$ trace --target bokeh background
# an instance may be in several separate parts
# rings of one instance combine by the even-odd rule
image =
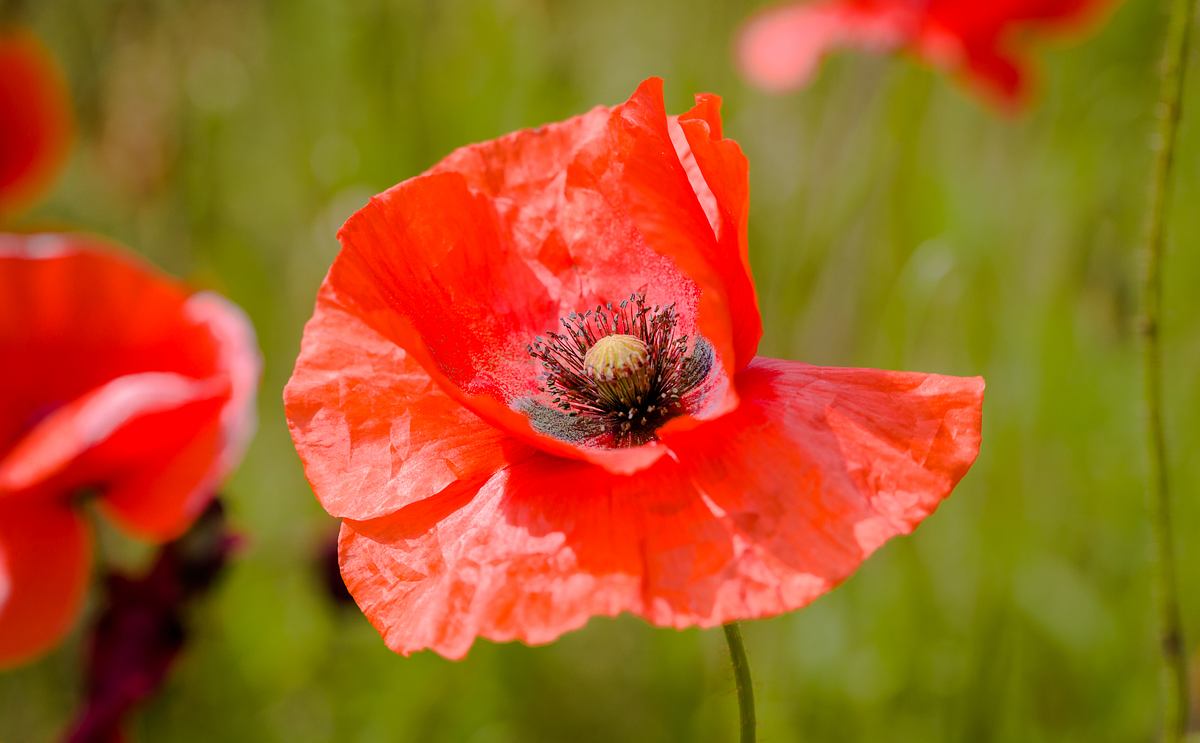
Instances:
[[[621,101],[649,74],[666,77],[669,110],[682,111],[697,90],[724,95],[727,133],[741,142],[752,165],[752,256],[766,325],[762,353],[814,362],[986,375],[988,383],[983,454],[952,498],[912,536],[888,544],[848,582],[804,611],[744,626],[756,678],[762,741],[1148,741],[1157,731],[1158,685],[1142,476],[1144,464],[1136,326],[1138,260],[1162,14],[1156,2],[1125,2],[1096,33],[1042,48],[1038,99],[1026,116],[1002,117],[946,78],[903,59],[840,55],[803,92],[778,98],[750,90],[732,69],[731,34],[756,3],[682,0],[36,0],[24,17],[61,59],[73,90],[80,132],[66,175],[23,227],[79,227],[116,238],[175,274],[232,297],[255,320],[266,362],[260,405],[261,432],[225,496],[247,546],[216,591],[193,616],[194,638],[165,691],[138,715],[130,731],[140,741],[572,741],[732,741],[737,706],[720,632],[658,630],[633,619],[599,620],[545,648],[479,643],[463,662],[392,655],[358,612],[330,600],[319,559],[336,526],[312,498],[286,431],[280,400],[318,284],[337,250],[335,230],[371,194],[425,169],[456,146]],[[1200,469],[1194,465],[1200,437],[1200,73],[1192,63],[1167,266],[1165,334],[1169,432],[1186,627],[1200,641]],[[0,676],[0,742],[52,740],[77,703],[81,646],[76,638],[42,662]],[[109,532],[102,544],[105,563],[135,567],[148,554]]]

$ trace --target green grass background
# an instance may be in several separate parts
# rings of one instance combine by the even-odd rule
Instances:
[[[599,620],[545,648],[479,643],[463,662],[392,655],[359,613],[328,601],[313,556],[336,527],[311,497],[286,431],[280,400],[318,284],[337,249],[334,231],[369,195],[424,169],[455,147],[623,100],[646,75],[665,77],[669,110],[682,111],[697,90],[725,95],[726,132],[742,144],[752,165],[751,244],[765,324],[762,353],[814,362],[984,375],[988,382],[983,453],[952,498],[912,536],[891,542],[840,588],[803,611],[744,626],[758,689],[761,741],[1150,741],[1156,735],[1158,696],[1136,338],[1137,253],[1145,202],[1157,54],[1165,20],[1157,2],[1125,2],[1095,35],[1040,47],[1039,95],[1026,116],[1001,118],[949,79],[903,59],[838,55],[804,92],[775,98],[750,89],[731,67],[731,35],[754,3],[623,0],[38,0],[25,17],[62,59],[74,92],[81,132],[65,176],[25,225],[74,226],[117,238],[171,272],[229,295],[253,316],[266,360],[259,435],[226,494],[233,518],[250,543],[218,589],[194,616],[194,639],[163,693],[139,713],[131,729],[139,741],[462,741],[466,742],[733,741],[737,707],[720,632],[659,630],[631,618]],[[1200,411],[1200,71],[1193,60],[1170,224],[1165,323],[1167,414],[1186,628],[1199,641]],[[51,740],[77,702],[79,633],[40,663],[0,676],[0,742]],[[132,565],[145,554],[110,532],[103,540],[106,559]]]

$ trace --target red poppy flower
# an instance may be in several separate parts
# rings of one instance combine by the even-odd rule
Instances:
[[[1110,5],[1112,0],[991,0],[987,2],[964,2],[960,0],[818,0],[773,7],[753,17],[740,34],[738,54],[743,71],[754,82],[768,89],[790,89],[807,82],[824,53],[838,47],[848,46],[887,51],[903,49],[936,66],[963,74],[975,87],[1005,107],[1017,107],[1027,98],[1029,77],[1020,42],[1027,28],[1045,32],[1069,31],[1081,27]]]
[[[57,172],[67,152],[72,130],[69,98],[65,83],[52,57],[36,38],[27,32],[0,28],[0,216],[10,213],[40,194]]]
[[[319,293],[284,400],[291,432],[317,496],[329,513],[343,519],[339,557],[346,585],[390,647],[404,654],[429,647],[448,657],[462,657],[476,637],[544,643],[596,616],[632,612],[661,627],[708,626],[797,609],[833,587],[886,539],[914,528],[950,491],[975,459],[980,439],[982,379],[826,367],[755,357],[761,325],[747,258],[748,166],[737,143],[722,136],[718,98],[705,94],[681,117],[665,115],[660,80],[649,80],[623,105],[458,150],[429,171],[373,198],[339,232],[342,248]]]
[[[126,530],[155,542],[179,536],[206,507],[220,481],[237,462],[253,426],[252,404],[259,364],[252,329],[240,310],[213,294],[190,294],[179,284],[119,254],[97,240],[69,235],[0,235],[0,354],[4,384],[0,389],[0,666],[21,662],[49,648],[65,634],[79,609],[90,563],[89,533],[78,507],[82,498],[96,496],[100,510]]]

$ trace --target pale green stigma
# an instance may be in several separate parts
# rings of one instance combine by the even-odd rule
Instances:
[[[632,335],[624,334],[615,334],[601,337],[584,355],[584,367],[589,377],[601,381],[613,381],[630,376],[645,366],[648,356],[646,344],[640,339]]]

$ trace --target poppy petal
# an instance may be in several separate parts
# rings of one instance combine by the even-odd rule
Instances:
[[[505,463],[501,444],[508,437],[442,392],[418,363],[396,344],[379,334],[346,308],[328,283],[319,293],[313,317],[306,327],[296,369],[284,392],[285,408],[291,434],[303,461],[306,474],[323,507],[334,516],[367,519],[391,513],[408,504],[434,495],[459,479],[474,479],[497,470]]]
[[[392,650],[406,655],[427,648],[453,660],[465,656],[476,637],[544,643],[584,624],[595,614],[612,615],[640,607],[642,568],[638,549],[638,526],[662,493],[647,492],[649,503],[613,496],[607,474],[592,465],[538,454],[523,467],[502,470],[484,483],[464,481],[427,500],[416,503],[388,517],[369,522],[343,521],[339,553],[343,579],[352,596]],[[658,469],[658,465],[637,475],[639,479]]]
[[[145,411],[82,458],[72,469],[81,472],[95,471],[100,478],[102,493],[99,504],[106,514],[129,532],[156,542],[168,541],[181,535],[204,510],[214,496],[220,479],[226,474],[222,465],[222,451],[226,441],[221,424],[221,416],[228,404],[228,389],[216,394],[182,402],[157,414]]]
[[[0,29],[0,215],[6,214],[31,201],[45,189],[62,164],[68,149],[72,127],[69,98],[63,77],[51,55],[33,35],[23,31]]]
[[[754,358],[762,333],[762,323],[750,267],[748,233],[749,201],[749,163],[736,141],[723,138],[720,114],[721,99],[714,95],[699,95],[694,109],[678,117],[678,126],[686,139],[685,143],[675,142],[683,164],[694,163],[695,169],[689,176],[698,195],[706,190],[712,195],[712,206],[705,210],[715,212],[717,219],[709,216],[719,243],[710,258],[725,282],[733,328],[735,369],[744,368]]]
[[[935,65],[961,73],[970,84],[1003,108],[1015,113],[1028,102],[1032,85],[1032,66],[1026,59],[1023,51],[1027,34],[1021,33],[1028,27],[1035,27],[1040,34],[1066,34],[1090,25],[1112,6],[1111,0],[1008,0],[1000,3],[970,4],[943,2],[930,10],[912,44],[918,55]]]
[[[736,322],[749,327],[760,324],[747,264],[742,262],[736,230],[723,230],[729,239],[719,240],[704,206],[709,192],[720,206],[727,207],[730,190],[749,190],[745,180],[749,170],[730,173],[722,169],[721,175],[729,175],[736,181],[728,184],[715,179],[718,172],[710,146],[692,154],[709,190],[699,196],[679,155],[682,143],[674,142],[664,105],[662,79],[650,78],[642,83],[632,97],[618,108],[610,124],[610,139],[592,167],[597,174],[596,185],[611,203],[618,204],[630,215],[641,238],[657,252],[671,259],[701,290],[696,311],[698,331],[714,346],[717,358],[730,377],[753,355],[753,348],[743,348],[740,356],[734,339]],[[736,406],[736,395],[731,388],[706,417],[714,417]],[[677,157],[662,157],[663,152],[675,152]]]
[[[69,631],[79,612],[88,578],[91,549],[89,535],[83,518],[68,508],[52,504],[0,504],[0,669],[32,659],[57,644]]]
[[[181,285],[118,253],[114,245],[86,236],[49,234],[33,235],[0,235],[0,357],[23,360],[6,368],[6,384],[0,392],[0,453],[14,444],[32,425],[54,409],[120,376],[148,371],[176,373],[194,379],[205,379],[216,372],[217,347],[207,325],[190,321],[183,310],[189,298]]]
[[[1015,59],[995,50],[976,48],[971,51],[966,60],[964,67],[964,73],[974,86],[993,99],[996,104],[1011,111],[1019,111],[1028,100],[1031,86],[1030,71],[1024,67]]]
[[[260,363],[248,319],[232,305],[210,294],[189,295],[179,284],[113,251],[112,246],[92,238],[68,235],[0,235],[0,355],[22,360],[6,369],[9,378],[0,398],[0,492],[36,491],[55,499],[83,486],[103,489],[103,507],[127,529],[153,539],[168,539],[179,534],[205,505],[218,481],[236,464],[254,426],[253,399]]]
[[[463,176],[453,173],[440,173],[411,179],[372,199],[371,204],[352,217],[338,234],[345,248],[335,261],[326,280],[344,306],[416,361],[445,393],[489,423],[529,443],[565,456],[588,458],[619,470],[635,470],[663,455],[661,448],[645,447],[621,450],[587,450],[535,432],[526,416],[510,405],[535,393],[540,370],[525,349],[534,336],[556,323],[548,318],[540,325],[531,325],[536,306],[552,307],[550,295],[518,256],[504,248],[487,200],[468,191]],[[523,290],[503,297],[510,282]]]
[[[711,626],[737,619],[772,615],[803,606],[845,579],[868,555],[894,534],[908,533],[946,497],[978,453],[983,380],[854,369],[830,369],[760,358],[738,378],[743,404],[732,414],[671,438],[669,444],[680,461],[663,460],[633,477],[614,477],[584,463],[537,455],[513,464],[484,481],[462,481],[435,496],[380,519],[343,524],[340,555],[345,585],[392,649],[405,654],[429,647],[450,658],[463,657],[476,637],[542,643],[584,624],[590,616],[633,612],[661,626]]]
[[[256,427],[254,400],[261,365],[251,324],[239,308],[215,294],[203,293],[189,297],[183,311],[190,321],[207,328],[217,341],[218,365],[226,374],[193,384],[195,398],[159,416],[145,414],[125,431],[110,437],[86,458],[120,474],[106,479],[100,508],[128,531],[156,541],[168,541],[182,535],[209,504],[220,484],[239,463]],[[219,394],[205,394],[203,385],[219,389]]]
[[[61,500],[63,494],[91,488],[101,492],[100,507],[128,531],[158,541],[168,540],[185,530],[212,497],[216,480],[223,474],[219,466],[224,441],[219,419],[229,400],[227,387],[159,372],[123,376],[53,412],[0,460],[0,496],[12,497],[25,493]]]
[[[364,319],[461,389],[500,400],[530,394],[535,388],[526,347],[532,337],[557,321],[557,304],[520,255],[506,248],[489,200],[471,193],[462,175],[443,173],[412,178],[373,198],[368,206],[354,214],[338,234],[345,248],[330,272],[329,281],[345,299],[355,302]]]
[[[651,80],[646,81],[626,103],[612,108],[599,107],[584,115],[459,149],[434,167],[430,173],[454,173],[466,178],[470,192],[485,196],[495,210],[508,243],[503,248],[517,253],[546,286],[555,302],[548,315],[526,330],[527,336],[556,328],[560,316],[627,298],[633,292],[645,290],[653,304],[676,304],[687,317],[696,304],[696,282],[641,233],[624,204],[627,194],[612,186],[611,173],[624,167],[621,155],[613,156],[614,140],[626,127],[627,108],[656,92]],[[673,183],[664,185],[680,196],[675,212],[694,227],[706,221],[682,168],[672,165],[671,148],[663,148],[666,119],[663,111],[661,133],[643,125],[635,138],[650,132],[652,147]]]
[[[144,449],[150,455],[157,455],[191,438],[194,425],[181,425],[174,417],[175,410],[183,410],[186,418],[194,412],[207,422],[218,414],[226,392],[225,387],[169,373],[148,372],[119,377],[55,410],[42,420],[0,460],[0,494],[30,491],[62,473],[63,469],[101,448],[105,450],[98,465],[120,472],[128,467],[132,458],[140,458]],[[70,485],[87,485],[92,477],[106,477],[109,473],[94,471],[95,465],[72,474],[78,480]]]
[[[1040,32],[1068,32],[1095,20],[1115,4],[1110,0],[1005,0],[987,3],[963,3],[943,0],[932,5],[928,13],[931,23],[966,40],[997,39],[1003,37],[1007,29],[1020,25],[1035,24]]]
[[[207,476],[214,487],[234,470],[242,459],[257,429],[256,397],[263,364],[253,324],[247,314],[238,306],[221,296],[211,292],[200,292],[189,297],[184,306],[184,315],[191,323],[206,330],[216,344],[216,368],[222,371],[229,384],[229,394],[220,415],[221,448]]]
[[[767,90],[783,91],[801,87],[811,79],[823,57],[838,47],[849,45],[872,50],[892,49],[901,44],[913,27],[912,4],[881,2],[866,3],[829,0],[824,2],[802,2],[768,8],[751,17],[742,29],[737,42],[737,58],[742,71],[751,82]]]
[[[739,618],[768,616],[800,608],[847,578],[872,552],[893,536],[909,533],[947,497],[972,464],[980,450],[983,379],[864,369],[818,367],[796,362],[760,358],[737,380],[744,401],[736,413],[669,443],[688,467],[692,482],[733,540],[736,557],[716,573],[690,579],[692,604],[666,606],[647,617],[656,623],[711,626]]]

